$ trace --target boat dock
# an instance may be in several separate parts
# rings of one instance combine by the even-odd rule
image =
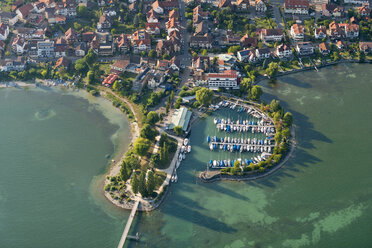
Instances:
[[[134,239],[132,238],[135,237],[134,240],[139,240],[139,237],[138,232],[136,236],[129,236],[128,235],[129,231],[134,218],[136,212],[138,208],[140,200],[138,199],[140,198],[136,198],[136,200],[131,211],[130,215],[124,230],[119,243],[118,246],[118,248],[123,248],[125,241],[127,238]]]

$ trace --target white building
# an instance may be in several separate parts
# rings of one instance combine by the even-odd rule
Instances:
[[[9,34],[9,26],[7,24],[1,23],[0,24],[0,40],[6,40]]]
[[[207,84],[209,88],[214,90],[218,90],[218,88],[222,88],[239,89],[240,77],[240,76],[237,71],[233,70],[228,70],[221,73],[209,73],[207,76]]]
[[[38,41],[37,44],[37,56],[41,58],[52,57],[56,56],[55,55],[55,50],[54,41],[46,40],[44,41]]]

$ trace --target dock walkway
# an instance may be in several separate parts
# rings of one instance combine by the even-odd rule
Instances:
[[[132,209],[128,220],[122,235],[119,243],[118,248],[123,248],[125,241],[126,240],[132,223],[136,212],[139,205],[140,199],[138,198],[137,197],[134,205]]]

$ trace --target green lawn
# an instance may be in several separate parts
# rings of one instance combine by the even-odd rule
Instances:
[[[9,4],[5,1],[0,1],[0,10],[8,12],[12,11],[11,10],[11,5],[7,5]]]

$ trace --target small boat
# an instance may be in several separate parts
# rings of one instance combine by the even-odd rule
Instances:
[[[185,159],[186,157],[185,152],[184,154],[183,152],[182,159]]]
[[[191,145],[187,146],[187,152],[190,153],[191,151],[191,146],[189,146]]]
[[[217,124],[217,118],[214,118],[214,124]]]
[[[181,148],[181,152],[182,154],[185,150],[185,146],[182,146]]]
[[[207,136],[207,142],[208,144],[211,140],[210,136]]]
[[[187,139],[186,137],[183,142],[185,146],[188,145],[189,141],[188,137]]]

